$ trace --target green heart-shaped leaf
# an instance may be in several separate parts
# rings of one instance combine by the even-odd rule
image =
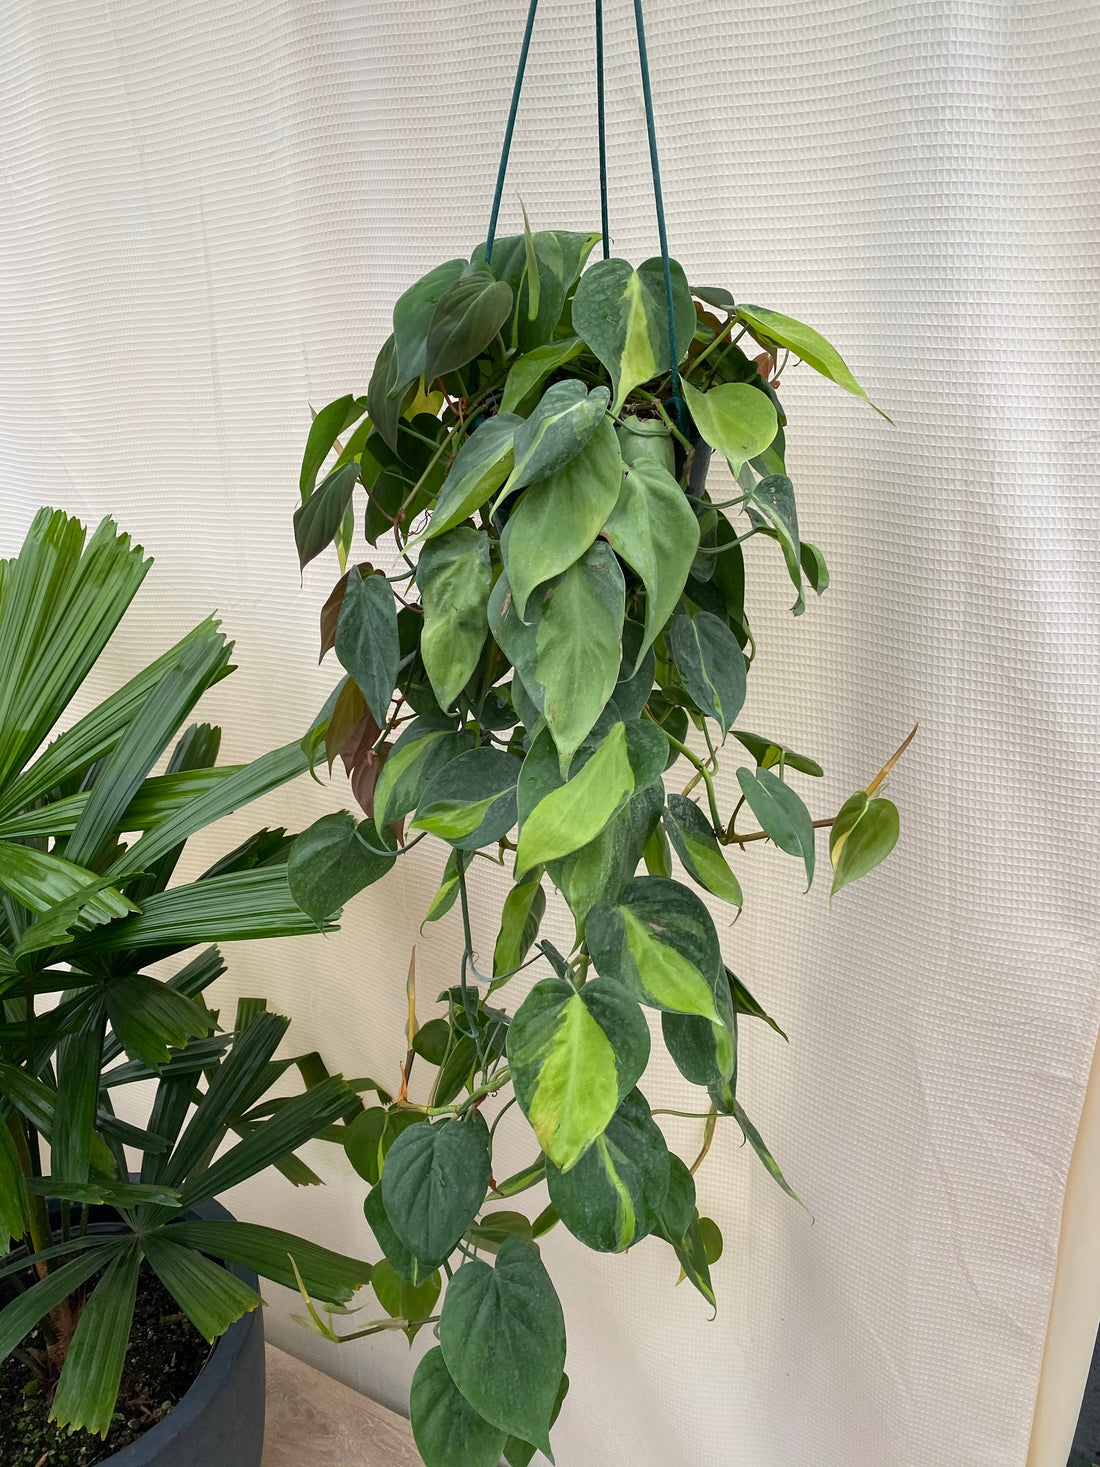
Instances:
[[[375,573],[362,576],[358,567],[352,567],[348,574],[344,598],[340,610],[335,641],[335,651],[340,662],[360,689],[371,713],[380,727],[385,725],[387,712],[397,677],[400,654],[396,607],[391,587],[383,575]]]
[[[402,415],[415,394],[415,383],[409,380],[399,381],[395,340],[391,333],[378,353],[367,393],[367,402],[371,422],[392,450],[397,448],[398,428]]]
[[[429,382],[465,366],[481,353],[498,333],[512,310],[513,296],[511,288],[503,282],[497,281],[488,269],[467,267],[467,272],[454,282],[437,302],[426,337],[424,380]]]
[[[415,1111],[377,1106],[366,1109],[347,1124],[343,1138],[345,1151],[355,1171],[372,1186],[376,1185],[381,1176],[386,1156],[400,1132],[423,1119]]]
[[[566,1341],[562,1308],[534,1244],[514,1235],[501,1244],[494,1267],[479,1259],[465,1262],[448,1284],[439,1326],[440,1345],[446,1366],[461,1394],[485,1420],[551,1454],[548,1433],[565,1363]]]
[[[380,834],[370,818],[357,824],[349,813],[342,811],[323,816],[298,837],[291,848],[287,866],[287,878],[291,895],[297,906],[319,924],[334,916],[344,904],[360,891],[382,878],[396,862],[396,845],[389,831]],[[378,854],[388,845],[393,847],[393,855]]]
[[[761,826],[780,849],[804,860],[807,877],[807,891],[812,883],[815,861],[815,834],[812,819],[803,801],[793,789],[768,770],[762,769],[755,772],[742,768],[737,771],[737,777],[745,798]]]
[[[565,1173],[547,1161],[546,1178],[551,1201],[568,1230],[588,1247],[601,1252],[621,1252],[656,1230],[669,1185],[670,1165],[668,1148],[643,1096],[636,1089],[626,1097],[604,1131],[575,1166]]]
[[[578,938],[583,937],[587,915],[597,903],[605,901],[615,902],[631,879],[659,822],[663,790],[651,786],[636,793],[593,841],[556,864],[552,874],[567,900],[578,926]]]
[[[510,413],[501,412],[480,425],[462,444],[451,466],[432,514],[431,522],[420,540],[428,540],[441,535],[468,518],[486,503],[507,478],[513,464],[513,443],[515,430],[524,421]]]
[[[747,326],[754,337],[764,346],[778,346],[790,351],[823,375],[855,396],[868,400],[866,394],[834,347],[817,331],[801,322],[770,309],[753,305],[741,305],[737,310],[737,320]]]
[[[681,1074],[692,1084],[703,1085],[727,1083],[732,1087],[736,1071],[737,1055],[737,1022],[728,983],[720,982],[714,989],[719,1018],[713,1022],[696,1015],[662,1013],[662,1031],[666,1047]]]
[[[643,581],[646,592],[644,633],[635,658],[636,669],[670,617],[682,593],[699,543],[699,522],[677,480],[656,459],[647,457],[627,465],[622,474],[618,497],[603,527],[603,536]]]
[[[745,383],[722,383],[703,393],[686,381],[683,385],[684,397],[700,435],[707,444],[725,455],[735,476],[740,471],[744,463],[762,453],[774,440],[779,426],[775,408],[767,394]]]
[[[293,518],[294,535],[301,569],[331,544],[351,503],[354,488],[359,479],[359,465],[354,463],[348,463],[337,469],[324,480],[295,511]]]
[[[583,450],[606,416],[609,393],[604,386],[588,391],[583,382],[568,379],[550,386],[530,414],[515,430],[514,466],[498,497],[498,504],[512,493],[526,486],[535,484],[566,466]]]
[[[436,835],[462,850],[474,850],[497,841],[516,823],[516,786],[521,765],[519,760],[504,751],[486,745],[472,749],[449,761],[429,783],[418,803],[412,825]]]
[[[534,406],[534,395],[551,374],[584,351],[584,343],[576,336],[559,341],[551,341],[521,356],[510,367],[501,402],[501,412],[527,414]]]
[[[536,868],[510,889],[503,906],[501,924],[494,950],[493,971],[494,979],[501,982],[518,970],[535,940],[546,908],[546,896],[539,878],[541,874]]]
[[[694,802],[678,793],[667,796],[665,828],[679,858],[690,876],[706,890],[738,907],[744,904],[740,885],[721,850],[713,830],[707,820]]]
[[[420,649],[425,668],[440,708],[450,710],[476,668],[488,633],[486,610],[492,577],[488,534],[462,524],[444,535],[430,540],[421,551],[416,571],[416,583],[421,593],[424,617]]]
[[[798,592],[798,597],[792,609],[796,616],[804,611],[801,576],[801,548],[793,486],[789,477],[783,474],[773,474],[762,479],[749,490],[744,507],[753,526],[773,536],[780,545],[789,575]]]
[[[411,1343],[432,1312],[441,1291],[440,1273],[435,1272],[419,1285],[411,1285],[399,1275],[384,1258],[372,1269],[371,1286],[381,1306],[391,1318],[414,1321],[403,1331]]]
[[[395,822],[415,808],[432,779],[451,760],[474,747],[474,734],[466,729],[455,731],[453,721],[429,715],[414,720],[407,725],[389,753],[375,788],[373,817],[380,828]]]
[[[634,791],[634,776],[627,747],[626,726],[621,722],[615,724],[595,754],[568,781],[544,796],[533,808],[521,825],[515,872],[520,875],[533,867],[569,854],[594,839]]]
[[[681,614],[674,619],[666,635],[668,649],[685,688],[703,714],[716,720],[725,736],[742,708],[746,694],[746,671],[745,658],[733,633],[716,615],[703,611],[691,617]]]
[[[663,877],[636,877],[626,887],[616,903],[602,902],[589,912],[586,923],[587,942],[598,972],[624,984],[643,1004],[672,1012],[698,1014],[711,1021],[720,1020],[715,997],[722,971],[720,947],[712,919],[702,901],[685,886]]]
[[[497,1467],[509,1434],[485,1420],[459,1391],[448,1371],[439,1346],[429,1350],[416,1368],[410,1390],[410,1414],[414,1440],[425,1467]]]
[[[501,548],[517,614],[526,621],[528,600],[536,587],[573,565],[593,544],[615,506],[623,480],[623,467],[615,431],[603,412],[585,447],[564,465],[525,490],[501,537]]]
[[[834,871],[831,895],[871,871],[889,855],[899,839],[900,823],[897,808],[890,800],[869,797],[865,791],[858,791],[845,802],[837,816],[830,833],[830,856]]]
[[[489,1185],[491,1169],[488,1130],[480,1116],[470,1120],[422,1121],[400,1133],[388,1153],[379,1185],[387,1219],[400,1240],[423,1265],[434,1269],[448,1258],[480,1209]]]
[[[824,771],[816,761],[800,754],[777,742],[742,730],[734,730],[734,736],[752,755],[759,766],[766,769],[773,767],[781,762],[787,767],[814,777],[822,777]]]
[[[621,641],[625,607],[625,582],[615,554],[605,542],[599,540],[573,566],[541,587],[528,603],[528,623],[519,620],[506,574],[499,578],[490,597],[488,610],[490,630],[521,679],[524,689],[549,726],[564,769],[568,769],[571,760],[607,704],[616,683],[621,662]]]
[[[393,318],[396,367],[395,377],[398,382],[411,382],[423,376],[427,367],[427,342],[429,330],[438,304],[467,268],[465,259],[455,259],[437,266],[403,293],[394,305]]]

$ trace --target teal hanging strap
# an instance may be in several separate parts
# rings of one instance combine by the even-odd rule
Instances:
[[[681,392],[675,310],[659,164],[654,115],[642,10],[642,0],[633,0],[643,95],[646,116],[655,206],[665,286],[671,366],[672,401],[678,425],[683,431],[685,425],[685,410]]]
[[[537,8],[538,0],[530,0],[528,14],[515,78],[511,104],[504,137],[486,243],[485,254],[486,266],[490,263],[492,254],[510,150]]]
[[[595,0],[598,138],[603,254],[605,259],[610,257],[609,220],[607,182],[606,118],[604,59],[603,0]]]
[[[665,287],[671,367],[671,401],[678,424],[683,430],[686,420],[686,411],[682,397],[672,278],[659,165],[655,123],[641,0],[634,0],[635,23],[648,136],[654,197]],[[537,9],[538,0],[530,0],[503,143],[485,248],[485,263],[490,264],[510,151]],[[607,189],[606,143],[606,115],[604,75],[603,16],[602,0],[595,0],[598,126],[599,140],[602,232],[605,259],[610,253]]]

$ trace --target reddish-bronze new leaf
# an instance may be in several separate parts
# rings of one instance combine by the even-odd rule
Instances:
[[[349,571],[336,584],[322,608],[320,615],[320,649],[319,662],[323,660],[329,650],[334,647],[339,619],[347,587]],[[373,572],[373,567],[370,562],[360,564],[357,568],[363,578]]]

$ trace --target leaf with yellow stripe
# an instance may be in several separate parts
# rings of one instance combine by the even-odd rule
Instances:
[[[626,1097],[604,1131],[576,1165],[566,1172],[547,1162],[546,1177],[550,1199],[568,1230],[588,1247],[600,1252],[621,1252],[657,1229],[670,1182],[670,1162],[668,1148],[643,1096],[636,1090]]]
[[[830,896],[834,895],[845,886],[870,872],[890,854],[899,839],[900,823],[898,810],[890,800],[869,797],[866,791],[858,791],[845,802],[837,816],[830,834],[830,854],[834,875]]]
[[[573,1168],[602,1133],[643,1072],[650,1054],[650,1033],[638,1002],[613,979],[598,978],[577,990],[568,982],[554,977],[536,985],[515,1014],[508,1031],[507,1052],[517,1099],[547,1156],[563,1173]]]
[[[535,866],[571,854],[594,839],[634,792],[635,780],[628,749],[626,725],[620,722],[613,725],[598,749],[576,774],[558,788],[545,795],[526,816],[521,827],[515,872],[520,876]]]
[[[615,389],[612,412],[617,414],[632,389],[670,369],[672,364],[668,328],[668,313],[662,260],[656,257],[643,262],[636,270],[626,260],[614,258],[598,262],[585,272],[578,285],[572,308],[572,322],[575,330],[611,374]],[[670,264],[678,356],[685,354],[694,334],[696,319],[690,289],[680,265],[673,260]]]
[[[714,1022],[719,1020],[715,994],[722,971],[720,947],[713,921],[701,900],[682,884],[666,878],[646,876],[631,880],[616,903],[600,902],[589,912],[586,922],[587,941],[598,972],[623,984],[643,1004],[674,1013],[698,1014]]]
[[[743,897],[739,881],[728,865],[713,830],[696,804],[686,797],[674,793],[668,795],[664,821],[664,826],[680,860],[691,877],[706,890],[738,907],[743,906]]]

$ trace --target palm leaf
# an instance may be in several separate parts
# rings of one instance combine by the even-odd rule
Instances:
[[[370,1280],[371,1265],[331,1251],[276,1229],[237,1221],[183,1220],[169,1223],[161,1231],[163,1236],[231,1263],[238,1263],[269,1279],[292,1289],[298,1288],[290,1258],[292,1256],[311,1295],[331,1304],[347,1304],[356,1289]]]
[[[171,1154],[192,1104],[201,1098],[196,1089],[196,1075],[188,1072],[171,1074],[166,1071],[158,1085],[149,1119],[149,1129],[163,1142],[163,1150],[144,1152],[139,1181],[148,1184],[161,1182],[171,1163]]]
[[[86,1181],[91,1168],[105,1020],[104,1005],[98,1000],[89,1010],[79,1030],[65,1037],[58,1050],[58,1080],[55,1116],[63,1116],[63,1123],[54,1125],[52,1143],[52,1166],[58,1174],[71,1181]]]
[[[301,911],[290,895],[285,865],[223,875],[176,887],[148,898],[142,912],[82,937],[78,943],[81,956],[130,950],[165,949],[176,950],[202,942],[243,940],[256,938],[307,934],[318,931],[317,925]],[[329,923],[322,930],[335,930],[335,924]]]
[[[203,1071],[217,1065],[231,1042],[232,1034],[212,1034],[170,1051],[168,1060],[157,1068],[141,1060],[131,1060],[105,1071],[101,1079],[101,1090],[118,1087],[125,1084],[189,1074],[194,1082]],[[167,984],[162,986],[170,992],[176,992]]]
[[[47,1314],[103,1267],[105,1263],[131,1245],[130,1235],[103,1235],[93,1240],[77,1241],[82,1250],[82,1256],[74,1258],[47,1275],[0,1311],[0,1360],[4,1360]],[[4,1266],[3,1273],[10,1274],[29,1267],[30,1259],[14,1261]],[[47,1249],[35,1257],[58,1256],[62,1245],[58,1245],[57,1250]],[[69,1244],[69,1251],[77,1251]]]
[[[81,1314],[59,1380],[50,1416],[61,1428],[81,1428],[105,1437],[110,1427],[119,1388],[136,1299],[141,1252],[135,1239],[128,1237],[123,1251],[113,1260],[92,1293]]]
[[[110,520],[103,520],[83,553],[85,534],[82,524],[58,511],[43,510],[37,514],[18,557],[7,565],[0,591],[0,788],[12,777],[35,751],[64,710],[110,638],[141,583],[150,564]]]
[[[289,1026],[289,1019],[273,1013],[266,1013],[256,1018],[235,1040],[229,1053],[214,1073],[207,1091],[167,1165],[162,1168],[159,1180],[178,1186],[186,1180],[190,1173],[219,1142],[231,1117],[248,1107],[256,1085]]]
[[[158,1069],[170,1061],[170,1048],[185,1045],[190,1039],[209,1036],[215,1027],[212,1016],[203,1006],[164,983],[143,974],[131,974],[111,978],[104,987],[107,1017],[114,1032],[131,1058],[141,1060]]]
[[[151,864],[195,833],[306,771],[309,761],[297,742],[273,751],[234,771],[229,778],[220,780],[196,798],[190,799],[150,829],[110,867],[110,874],[117,883],[134,872],[148,869]]]
[[[221,728],[207,724],[197,724],[189,727],[176,744],[168,764],[166,775],[172,777],[182,774],[206,777],[219,772],[214,769],[220,748]],[[130,894],[139,902],[152,893],[165,890],[185,847],[180,843],[150,865],[143,875],[130,885]],[[165,810],[159,819],[150,822],[146,825],[132,827],[144,831],[176,811]]]
[[[358,1099],[338,1075],[292,1098],[275,1116],[251,1130],[233,1147],[205,1170],[190,1175],[182,1194],[183,1205],[189,1207],[240,1184],[288,1155],[333,1122],[346,1116],[352,1108],[359,1108]]]
[[[211,1342],[220,1336],[238,1319],[261,1304],[260,1296],[242,1280],[192,1248],[181,1246],[165,1231],[151,1233],[144,1241],[144,1252],[155,1272],[203,1336]]]
[[[207,638],[218,626],[212,618],[207,618],[173,646],[97,707],[50,743],[35,762],[0,793],[0,815],[6,816],[35,802],[61,786],[75,784],[93,764],[111,751],[167,671],[178,664],[188,647]]]
[[[196,997],[226,972],[226,966],[219,950],[215,947],[210,947],[199,953],[167,981],[167,986],[192,998]],[[108,1034],[104,1046],[103,1065],[110,1065],[122,1052],[122,1047],[116,1036]],[[107,1083],[123,1083],[113,1078],[119,1072],[110,1071],[112,1077]],[[154,1078],[151,1072],[137,1078]]]
[[[0,1254],[7,1251],[13,1239],[21,1239],[30,1228],[30,1215],[24,1179],[13,1133],[0,1117]]]
[[[232,646],[212,627],[207,634],[184,649],[176,666],[167,670],[106,759],[92,786],[90,798],[67,842],[66,858],[98,868],[103,845],[110,840],[124,813],[146,777],[200,697],[228,662]]]

